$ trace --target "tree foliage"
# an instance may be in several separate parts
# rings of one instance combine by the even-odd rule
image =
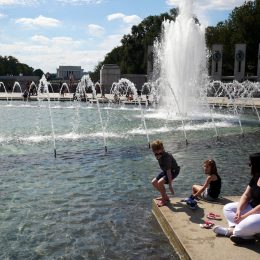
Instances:
[[[37,69],[33,71],[33,75],[35,76],[39,76],[41,78],[44,73],[41,69]]]
[[[246,73],[251,74],[256,74],[257,66],[257,54],[258,46],[260,42],[260,0],[246,2],[240,7],[236,7],[230,14],[228,19],[224,22],[220,22],[214,27],[211,26],[206,29],[206,41],[209,48],[214,44],[218,43],[223,45],[223,75],[232,75],[233,71],[234,61],[235,44],[241,43],[245,43],[247,45],[246,66]]]
[[[247,46],[246,65],[246,73],[256,75],[257,65],[257,57],[258,47],[260,40],[260,0],[246,2],[240,7],[236,7],[230,14],[228,19],[219,23],[215,26],[206,27],[206,40],[207,46],[210,50],[212,45],[218,43],[223,45],[223,75],[233,75],[234,53],[235,44],[244,42]],[[103,64],[116,64],[120,67],[122,74],[145,74],[147,70],[147,50],[149,45],[153,45],[154,41],[160,37],[163,21],[166,19],[171,20],[175,20],[179,11],[173,7],[169,12],[154,16],[149,16],[140,23],[131,28],[131,33],[123,36],[121,41],[121,45],[116,47],[105,56],[104,60],[98,63],[93,72],[88,72],[94,82],[98,80],[100,76],[100,70]],[[36,75],[41,77],[43,73],[41,69],[34,69],[28,65],[20,63],[15,57],[9,56],[0,57],[0,75]],[[195,17],[195,22],[199,22]]]
[[[246,68],[246,73],[251,74],[256,74],[257,64],[257,55],[258,45],[260,41],[260,0],[258,0],[245,2],[241,7],[236,7],[230,14],[228,20],[220,22],[215,26],[206,27],[206,40],[207,46],[210,50],[213,44],[223,44],[223,75],[233,75],[235,43],[244,43],[247,45]],[[147,51],[148,45],[152,45],[156,38],[160,37],[162,22],[166,19],[175,20],[179,11],[175,8],[166,13],[156,16],[149,16],[146,18],[139,24],[132,27],[131,34],[124,35],[121,41],[121,46],[115,48],[105,56],[104,60],[98,64],[92,74],[99,78],[99,71],[103,64],[118,64],[123,74],[131,73],[142,74],[146,74],[147,58]],[[196,23],[199,23],[198,19],[194,18]]]
[[[177,9],[171,9],[169,13],[164,13],[158,16],[149,16],[140,23],[136,25],[131,28],[131,34],[124,35],[121,41],[122,45],[115,48],[109,53],[105,57],[103,61],[99,63],[96,67],[92,74],[95,78],[103,64],[116,64],[120,67],[122,74],[145,74],[147,69],[147,53],[148,45],[153,45],[154,40],[160,36],[162,23],[165,19],[175,20],[177,13]]]
[[[16,76],[21,74],[26,76],[30,75],[34,75],[33,74],[34,69],[25,64],[19,62],[15,57],[11,56],[3,56],[5,57],[0,56],[0,74],[1,76],[10,75],[14,75]]]

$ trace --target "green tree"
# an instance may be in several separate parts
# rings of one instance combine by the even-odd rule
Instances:
[[[260,0],[259,0],[245,2],[241,7],[236,7],[230,14],[228,19],[218,23],[215,27],[213,26],[206,28],[206,39],[207,47],[210,48],[216,43],[223,44],[223,75],[233,75],[234,59],[234,49],[236,43],[243,43],[247,44],[246,74],[256,74],[257,64],[257,52],[260,36]],[[160,39],[162,23],[165,19],[174,20],[176,19],[178,13],[178,9],[171,9],[169,13],[165,13],[155,16],[149,16],[140,23],[132,27],[130,34],[124,35],[121,41],[121,45],[115,48],[105,56],[104,60],[102,61],[95,67],[94,72],[90,73],[92,79],[95,78],[95,82],[99,77],[99,72],[103,64],[116,64],[120,67],[122,74],[135,73],[145,74],[147,69],[147,49],[149,45],[153,45],[154,41],[159,37]],[[198,19],[194,17],[196,23],[199,23]]]
[[[240,43],[244,43],[247,45],[246,66],[246,73],[251,74],[256,74],[257,66],[257,51],[260,38],[260,0],[246,2],[240,7],[236,7],[230,14],[228,20],[219,23],[214,27],[208,27],[206,30],[206,41],[209,48],[215,43],[223,44],[223,75],[233,75],[234,58],[235,44]]]
[[[27,76],[28,75],[32,75],[33,71],[33,68],[28,66],[28,65],[20,63],[15,57],[11,56],[3,56],[5,57],[0,56],[0,75],[18,75],[22,74]]]
[[[97,66],[95,67],[94,72],[90,72],[88,73],[90,77],[93,82],[97,82],[100,78],[100,73],[101,67],[102,67],[104,63],[103,62],[99,62]]]
[[[122,74],[145,74],[147,69],[147,53],[148,45],[153,45],[154,40],[159,37],[161,32],[162,22],[166,19],[175,20],[177,13],[177,9],[171,9],[169,13],[164,13],[158,16],[149,16],[143,20],[140,24],[136,25],[131,28],[131,34],[124,35],[121,41],[121,45],[115,48],[105,56],[104,60],[95,67],[94,72],[90,75],[93,81],[93,77],[99,77],[99,71],[103,64],[116,64],[120,67]]]
[[[33,75],[35,76],[39,76],[41,78],[44,73],[41,69],[37,69],[33,71]]]

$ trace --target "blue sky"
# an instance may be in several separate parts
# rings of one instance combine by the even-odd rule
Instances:
[[[86,71],[93,70],[100,60],[102,61],[106,53],[110,52],[113,48],[120,45],[120,41],[123,35],[129,33],[132,26],[139,23],[146,17],[150,15],[158,15],[164,12],[168,12],[172,8],[178,6],[179,2],[184,1],[192,1],[194,4],[194,12],[198,17],[204,26],[213,25],[228,18],[229,13],[237,6],[241,6],[246,0],[0,0],[0,56],[14,56],[21,62],[27,64],[35,69],[40,68],[45,72],[56,73],[56,69],[61,65],[73,65],[80,66]]]

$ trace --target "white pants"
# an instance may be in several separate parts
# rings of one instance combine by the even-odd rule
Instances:
[[[229,203],[225,205],[223,209],[224,215],[228,222],[229,227],[235,227],[233,233],[236,237],[237,236],[244,238],[251,238],[256,234],[260,234],[260,214],[255,214],[251,215],[244,219],[238,224],[234,223],[234,219],[238,205],[238,202],[232,202],[234,203]],[[251,210],[252,208],[250,204],[248,204],[245,209],[241,212],[242,215]]]

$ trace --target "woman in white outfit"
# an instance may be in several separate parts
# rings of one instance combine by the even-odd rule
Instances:
[[[255,235],[260,233],[260,153],[256,153],[249,156],[250,160],[251,172],[252,177],[245,191],[238,202],[229,203],[224,206],[224,215],[228,222],[229,228],[222,227],[217,225],[213,230],[216,234],[230,237],[233,242],[237,244],[253,242],[255,241]]]

